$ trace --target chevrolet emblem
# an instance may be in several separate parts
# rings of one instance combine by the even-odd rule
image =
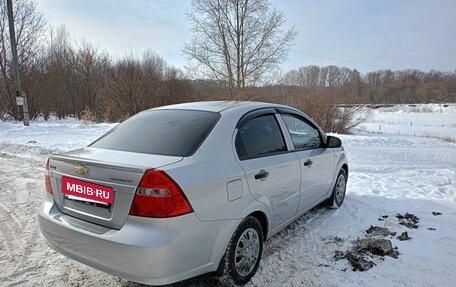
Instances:
[[[89,169],[83,166],[80,165],[75,167],[75,172],[80,173],[78,174],[83,175],[87,173]]]

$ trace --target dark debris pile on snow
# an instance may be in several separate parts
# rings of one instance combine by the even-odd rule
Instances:
[[[403,241],[412,239],[411,236],[410,238],[407,232],[403,232],[402,234],[397,237],[398,240]]]
[[[353,241],[353,247],[349,250],[344,252],[340,251],[336,251],[334,258],[337,260],[347,259],[353,267],[353,271],[365,271],[375,266],[373,259],[380,256],[380,257],[389,256],[393,258],[398,258],[399,254],[396,247],[392,247],[392,242],[384,237],[397,235],[395,232],[390,232],[387,228],[376,226],[371,226],[366,232],[367,238],[359,238]]]
[[[371,225],[369,229],[366,230],[366,237],[373,237],[380,236],[384,237],[389,236],[395,236],[396,234],[396,232],[392,232],[387,229],[388,228],[377,226],[373,226]]]
[[[366,239],[357,239],[354,243],[352,250],[346,252],[345,257],[350,263],[353,267],[353,271],[365,271],[373,267],[375,264],[371,259],[376,256],[389,256],[393,258],[398,258],[399,254],[396,247],[393,248],[391,241],[387,239],[379,238],[368,238]]]
[[[400,224],[409,228],[413,229],[417,229],[418,227],[419,218],[415,215],[414,214],[410,214],[406,212],[404,215],[399,214],[396,214],[396,218],[399,220],[399,224]]]
[[[365,238],[357,238],[353,243],[351,249],[344,252],[339,250],[335,252],[334,258],[336,261],[344,259],[347,259],[353,268],[353,271],[366,271],[377,265],[373,260],[376,258],[384,259],[384,256],[388,256],[397,259],[400,254],[397,247],[393,247],[392,241],[385,238],[389,236],[392,240],[396,236],[397,232],[391,231],[385,227],[371,225],[366,231]],[[394,215],[399,220],[399,224],[411,229],[418,229],[419,218],[415,215],[407,212],[403,215],[399,214]],[[404,241],[412,239],[406,231],[396,237],[397,240]],[[381,215],[378,219],[379,221],[383,221],[390,216],[386,215]],[[441,215],[441,212],[432,212],[433,216]],[[427,228],[434,231],[436,229]]]

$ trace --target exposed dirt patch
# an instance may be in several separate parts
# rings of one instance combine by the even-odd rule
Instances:
[[[366,271],[370,269],[376,265],[372,259],[376,256],[389,256],[393,258],[398,258],[399,253],[396,248],[393,248],[391,241],[386,239],[380,238],[368,238],[366,239],[358,239],[354,241],[354,245],[352,249],[346,252],[336,251],[335,260],[347,259],[353,267],[353,271]]]
[[[379,221],[383,221],[389,217],[389,215],[381,215],[378,219]]]
[[[350,263],[353,267],[353,271],[366,271],[370,269],[375,266],[375,263],[371,260],[365,259],[364,256],[357,254],[352,253],[348,251],[345,257]]]
[[[360,254],[366,253],[370,253],[374,255],[383,256],[389,256],[394,258],[398,258],[399,253],[396,248],[393,248],[391,241],[386,239],[372,238],[365,239],[358,239],[355,243],[353,251]]]
[[[419,218],[415,215],[407,212],[403,215],[399,214],[396,214],[396,218],[398,218],[400,224],[407,227],[412,229],[416,229],[420,226],[418,226]]]
[[[375,237],[379,236],[383,237],[390,236],[395,236],[396,234],[396,232],[392,232],[387,229],[388,228],[377,226],[373,226],[371,225],[369,229],[366,230],[366,236],[369,237]]]
[[[351,249],[344,252],[339,250],[335,252],[334,258],[336,261],[344,259],[347,259],[353,268],[353,271],[367,271],[377,264],[373,261],[377,258],[383,259],[386,255],[387,256],[397,259],[400,254],[397,247],[393,247],[392,241],[385,238],[390,235],[393,240],[397,233],[398,232],[392,231],[385,227],[371,225],[366,231],[365,236],[368,238],[357,238],[353,243]],[[414,229],[418,229],[419,218],[415,215],[407,212],[403,215],[398,213],[394,216],[399,220],[399,224],[408,228]],[[394,239],[404,241],[412,239],[407,232],[403,232]],[[384,221],[389,218],[389,215],[381,215],[378,218],[379,221]],[[439,215],[439,212],[433,212],[432,215]]]
[[[396,238],[399,240],[402,241],[413,239],[410,237],[409,237],[407,232],[404,232]]]

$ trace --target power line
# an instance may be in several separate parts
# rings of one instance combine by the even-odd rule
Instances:
[[[91,1],[87,0],[80,0],[78,1],[93,5],[106,9],[131,16],[159,23],[183,29],[188,30],[188,27],[186,27],[172,23],[172,22],[165,21],[158,19],[123,10],[118,8],[111,7],[106,5]],[[304,55],[312,57],[335,61],[353,64],[373,67],[383,69],[390,69],[383,66],[367,63],[349,60],[338,58],[332,57],[328,57],[311,53],[294,50],[290,50],[290,52]]]
[[[99,3],[86,0],[80,0],[78,1],[93,5],[110,10],[125,14],[131,16],[151,21],[156,22],[170,26],[178,27],[179,28],[186,29],[189,27],[186,27],[169,22],[154,18],[146,16],[141,15],[136,13],[125,11],[121,9],[116,8],[105,5]]]
[[[372,64],[360,62],[349,60],[331,57],[328,57],[310,53],[293,50],[290,50],[290,52],[298,54],[306,55],[312,57],[335,61],[348,63],[360,65],[369,66],[384,69],[388,69],[388,68],[383,66]]]

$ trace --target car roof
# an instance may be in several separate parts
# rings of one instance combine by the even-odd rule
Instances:
[[[297,109],[292,107],[280,104],[260,102],[250,101],[202,101],[200,102],[193,102],[177,104],[159,107],[154,108],[149,110],[164,110],[168,109],[193,110],[199,110],[203,111],[216,112],[221,114],[227,117],[237,118],[238,119],[242,116],[249,112],[260,109],[265,108],[284,108],[290,110],[294,110],[303,115],[319,129],[322,133],[326,140],[326,135],[324,131],[314,120]]]
[[[251,110],[260,108],[275,107],[287,107],[279,104],[266,103],[262,102],[246,101],[202,101],[200,102],[194,102],[178,104],[159,107],[153,109],[153,110],[168,109],[177,109],[194,110],[198,110],[216,112],[222,112],[226,110]]]

